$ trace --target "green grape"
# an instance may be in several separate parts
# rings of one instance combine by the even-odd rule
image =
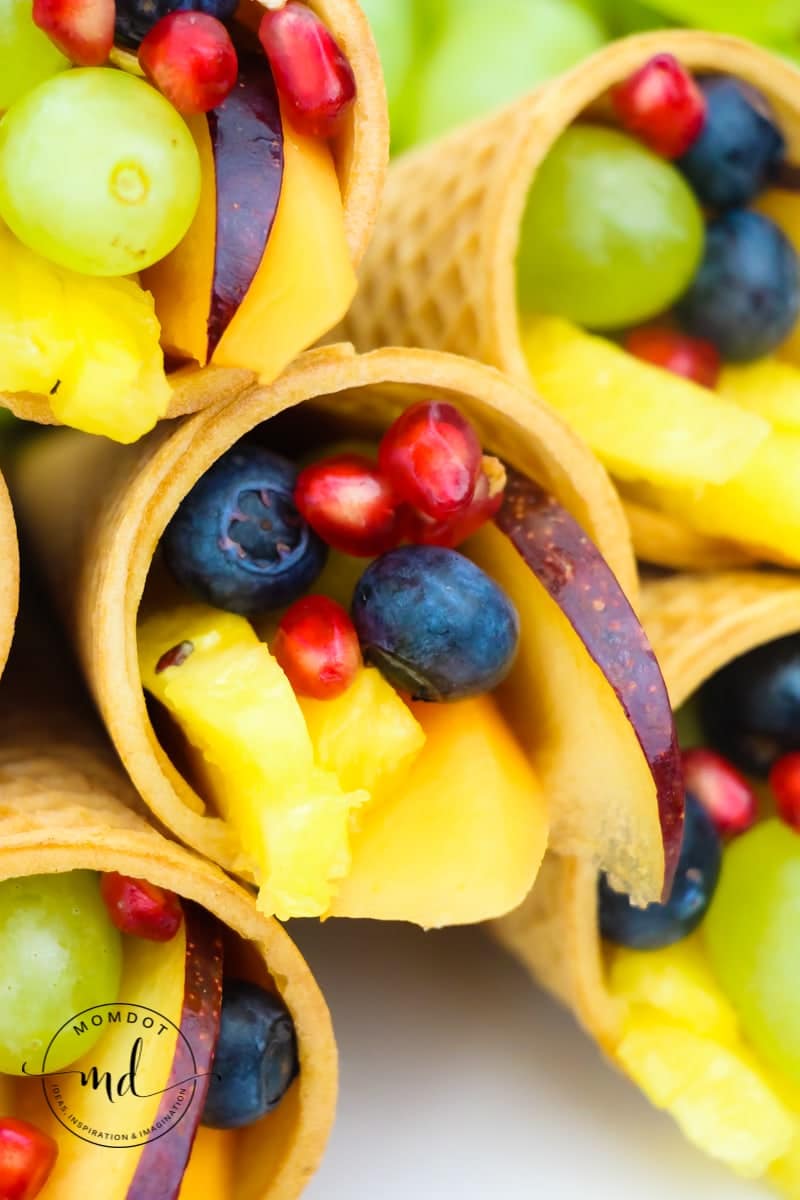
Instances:
[[[0,112],[6,109],[20,97],[41,82],[70,66],[69,61],[33,22],[31,0],[0,0]]]
[[[779,819],[768,819],[733,841],[725,850],[720,881],[703,925],[706,945],[713,968],[739,1016],[744,1033],[753,1046],[794,1082],[800,1085],[800,1006],[798,1002],[798,931],[800,919],[800,837]]]
[[[64,72],[39,85],[14,105],[0,123],[0,215],[19,239],[31,249],[58,264],[88,275],[128,275],[164,257],[184,236],[198,207],[200,190],[200,159],[187,125],[166,99],[140,78],[109,68],[91,68]]]
[[[571,66],[604,44],[607,36],[601,23],[586,9],[572,0],[495,0],[493,4],[469,2],[458,6],[458,10],[427,62],[419,69],[414,140],[423,141],[509,102]]]
[[[380,55],[387,90],[393,147],[398,148],[405,140],[405,130],[407,121],[410,72],[414,62],[416,52],[414,23],[404,5],[395,0],[361,0],[361,4],[370,22]]]
[[[517,267],[519,301],[522,312],[549,311],[596,330],[612,330],[630,326],[665,311],[684,292],[695,272],[703,250],[704,218],[695,196],[676,168],[624,133],[599,126],[575,125],[562,135],[539,168],[528,199],[522,227]]]
[[[21,1075],[23,1063],[33,1072],[40,1071],[47,1046],[63,1024],[87,1008],[117,1000],[122,967],[122,938],[109,918],[100,894],[98,875],[88,870],[14,879],[0,883],[0,1073]],[[84,1054],[103,1032],[89,1025],[87,1032],[57,1039],[59,1054],[47,1056],[47,1071],[60,1070]]]
[[[675,23],[651,5],[641,3],[637,0],[607,0],[607,12],[606,19],[610,29],[615,37],[650,30],[668,27]]]
[[[800,25],[800,0],[712,0],[648,0],[651,7],[672,20],[699,28],[732,33],[758,40],[775,40],[795,35]]]
[[[682,750],[704,746],[707,740],[704,735],[699,719],[697,702],[693,699],[684,703],[675,714],[675,721],[679,744]]]

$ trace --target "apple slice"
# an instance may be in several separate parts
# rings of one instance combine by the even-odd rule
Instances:
[[[504,587],[520,611],[522,634],[517,663],[498,693],[504,711],[523,744],[529,748],[546,794],[551,817],[551,846],[560,853],[588,857],[609,874],[613,883],[641,903],[657,899],[669,888],[680,848],[683,819],[683,779],[674,722],[665,683],[644,631],[610,568],[575,520],[536,484],[510,469],[504,504],[496,518],[467,543],[466,552]]]

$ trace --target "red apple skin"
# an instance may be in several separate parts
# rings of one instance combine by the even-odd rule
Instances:
[[[604,558],[572,516],[539,486],[516,471],[509,469],[504,504],[494,520],[563,613],[615,692],[641,746],[656,785],[665,858],[664,897],[669,895],[681,845],[684,815],[684,791],[682,765],[674,721],[665,682],[645,632],[617,580]]]
[[[278,95],[267,63],[263,56],[240,51],[238,81],[222,105],[206,114],[215,163],[216,189],[216,242],[208,325],[208,355],[210,359],[228,325],[243,302],[259,268],[274,222],[282,187],[284,165],[283,128]]]
[[[197,1076],[194,1097],[186,1113],[167,1135],[145,1144],[125,1200],[174,1200],[178,1195],[205,1104],[219,1030],[223,982],[223,945],[220,924],[203,909],[193,904],[185,903],[186,935],[186,961],[184,994],[180,1028],[184,1037],[178,1037],[168,1085]],[[155,1121],[162,1119],[174,1102],[176,1091],[168,1089],[162,1097]],[[194,1061],[187,1047],[187,1041],[193,1052]]]

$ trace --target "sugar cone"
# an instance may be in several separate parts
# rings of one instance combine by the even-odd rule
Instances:
[[[116,871],[172,890],[216,916],[231,936],[227,953],[238,975],[278,989],[292,1014],[298,1038],[300,1074],[279,1106],[259,1122],[230,1137],[227,1155],[237,1166],[231,1200],[295,1200],[319,1163],[333,1119],[337,1086],[337,1058],[330,1017],[322,995],[300,953],[280,925],[259,915],[252,897],[211,864],[163,837],[145,820],[144,809],[94,722],[86,699],[76,691],[51,630],[45,623],[31,624],[32,594],[26,590],[25,616],[0,691],[0,879],[82,870]],[[107,1148],[86,1145],[85,1171],[103,1170]]]
[[[0,477],[0,563],[2,563],[2,575],[0,575],[0,674],[5,664],[11,644],[17,611],[19,583],[19,560],[16,528],[11,503],[4,480]]]
[[[462,359],[429,351],[389,349],[358,357],[348,345],[310,351],[270,388],[252,388],[232,403],[225,400],[174,427],[157,431],[136,447],[121,448],[70,431],[43,436],[17,464],[16,500],[39,557],[64,608],[77,651],[102,716],[124,764],[155,816],[183,841],[232,871],[236,869],[239,847],[229,826],[208,811],[160,746],[146,711],[137,658],[136,629],[137,613],[155,550],[170,518],[194,483],[224,451],[267,419],[304,402],[327,431],[329,418],[336,418],[329,437],[340,437],[350,429],[379,433],[403,407],[423,397],[454,400],[476,425],[484,446],[539,483],[577,518],[612,566],[625,589],[635,597],[636,576],[626,524],[615,493],[603,469],[553,413],[522,388],[490,368]],[[573,797],[569,817],[571,826],[588,805],[592,812],[579,821],[584,841],[588,827],[598,828],[598,838],[627,854],[630,846],[610,816],[617,795],[602,798],[598,795]],[[648,801],[648,822],[658,820]]]
[[[493,115],[399,158],[390,169],[378,226],[360,271],[360,291],[344,325],[346,335],[362,351],[381,345],[419,345],[472,355],[526,381],[530,376],[519,333],[515,263],[526,198],[539,165],[562,132],[587,109],[601,118],[608,110],[607,91],[657,53],[671,52],[692,70],[730,73],[762,90],[774,106],[787,139],[789,161],[796,161],[800,145],[800,78],[795,67],[756,46],[731,37],[691,31],[664,30],[614,42],[566,74]],[[666,531],[662,520],[643,520],[642,510],[631,510],[636,550],[644,561],[690,569],[737,565],[745,558],[759,558],[690,531],[674,520]]]
[[[358,267],[368,245],[377,217],[388,159],[389,132],[386,99],[380,62],[368,20],[356,0],[307,0],[308,6],[316,12],[334,35],[348,58],[356,77],[357,97],[349,121],[333,146],[342,195],[346,238],[353,265]],[[175,417],[200,410],[224,395],[231,398],[255,380],[255,373],[245,366],[241,368],[185,366],[171,373],[172,396],[166,417]],[[27,393],[0,394],[0,405],[9,408],[17,417],[42,424],[57,424],[47,396]],[[263,0],[244,0],[238,15],[246,25],[256,24]]]
[[[788,575],[744,571],[691,576],[683,575],[643,585],[641,610],[643,621],[661,665],[674,708],[678,708],[706,680],[734,658],[758,646],[800,630],[800,582]],[[523,963],[533,976],[571,1010],[585,1029],[613,1060],[622,1031],[622,1009],[607,987],[602,946],[598,928],[596,900],[597,876],[587,864],[553,855],[546,859],[533,891],[517,911],[491,925],[493,935]]]

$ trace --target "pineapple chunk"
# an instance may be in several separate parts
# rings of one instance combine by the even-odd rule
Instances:
[[[745,1055],[674,1024],[661,1015],[643,1008],[633,1013],[616,1053],[617,1060],[655,1106],[670,1112],[690,1141],[740,1174],[754,1179],[761,1176],[790,1150],[797,1128],[795,1119],[771,1087],[766,1077],[749,1063]]]
[[[725,482],[743,468],[769,433],[769,424],[756,414],[737,408],[708,390],[634,358],[612,342],[587,333],[559,317],[539,316],[524,319],[522,337],[530,370],[539,393],[589,445],[612,473],[625,480],[646,480],[658,484],[678,486]]]
[[[316,765],[312,742],[302,713],[287,677],[244,618],[195,604],[145,618],[138,631],[139,663],[143,684],[173,715],[194,751],[194,766],[209,798],[238,831],[242,847],[242,867],[250,868],[261,886],[258,902],[261,911],[282,918],[322,915],[328,909],[338,880],[346,874],[350,863],[349,822],[351,812],[368,799],[367,792],[345,792],[334,774]],[[182,664],[157,671],[156,666],[166,651],[185,641],[193,648]]]
[[[712,1038],[724,1044],[736,1044],[739,1027],[735,1012],[715,979],[699,939],[695,936],[669,947],[653,951],[643,952],[621,948],[615,951],[610,970],[611,991],[633,1005],[649,1006],[692,1032]]]
[[[319,765],[337,774],[343,788],[348,791],[364,789],[374,794],[377,789],[396,785],[424,746],[425,736],[421,725],[394,689],[374,667],[360,670],[353,683],[342,696],[328,700],[299,697],[299,703],[306,721]]]
[[[800,433],[800,368],[792,363],[766,357],[752,364],[737,366],[726,366],[721,374],[718,390],[725,398],[764,418],[777,430],[793,433]]]
[[[426,744],[402,785],[364,813],[363,827],[352,837],[352,870],[340,886],[330,915],[411,921],[426,927],[473,923],[506,913],[524,899],[535,879],[547,843],[548,825],[544,797],[528,760],[509,731],[492,697],[486,695],[452,704],[414,704],[413,712],[425,732]]]

